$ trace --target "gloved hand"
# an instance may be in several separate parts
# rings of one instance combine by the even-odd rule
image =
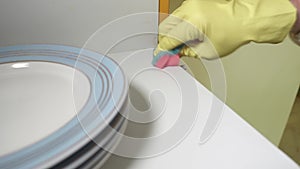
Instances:
[[[242,45],[252,41],[256,42],[279,43],[285,38],[296,20],[296,10],[289,0],[187,0],[160,24],[159,29],[159,43],[153,54],[155,55],[162,51],[171,50],[184,43],[185,45],[180,52],[180,56],[187,56],[211,59],[223,56],[229,54]]]

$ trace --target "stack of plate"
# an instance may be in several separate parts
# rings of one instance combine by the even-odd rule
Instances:
[[[126,113],[128,87],[125,77],[118,64],[109,58],[94,52],[73,47],[53,45],[26,45],[0,48],[0,132],[1,136],[0,143],[0,169],[23,168],[90,168],[101,165],[107,158],[120,139],[126,127],[126,121],[120,113]]]

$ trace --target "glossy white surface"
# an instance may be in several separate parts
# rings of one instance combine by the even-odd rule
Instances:
[[[90,94],[90,83],[84,74],[73,68],[60,64],[45,62],[18,62],[14,63],[10,63],[0,64],[0,108],[1,112],[0,123],[0,131],[1,135],[0,144],[0,156],[12,152],[29,145],[33,144],[57,130],[71,120],[84,105]]]
[[[130,123],[125,138],[132,133],[144,138],[150,138],[161,129],[168,127],[171,121],[177,118],[177,122],[182,119],[172,116],[172,112],[179,113],[171,107],[179,106],[173,104],[178,103],[178,94],[182,94],[181,98],[184,105],[181,108],[179,114],[196,114],[194,121],[183,121],[182,126],[187,124],[192,126],[183,138],[179,127],[178,129],[178,135],[181,139],[179,143],[170,148],[155,154],[153,150],[173,143],[168,139],[161,140],[161,142],[142,142],[129,146],[121,141],[119,151],[114,152],[120,155],[121,152],[126,155],[135,155],[136,158],[129,158],[113,155],[101,169],[113,169],[117,168],[130,169],[148,169],[167,168],[180,169],[184,168],[195,169],[203,168],[208,169],[254,169],[299,169],[299,166],[295,163],[285,154],[271,143],[251,126],[241,118],[231,109],[220,101],[215,96],[180,67],[172,67],[161,70],[152,67],[151,63],[152,55],[152,49],[147,50],[114,54],[110,56],[118,61],[131,81],[130,86],[136,89],[134,94],[145,100],[139,99],[140,110],[148,110],[149,104],[155,107],[165,107],[162,112],[168,117],[158,119],[159,123]],[[199,145],[200,136],[212,109],[212,104],[222,105],[223,116],[216,131],[208,141]],[[179,84],[181,90],[173,89],[173,93],[167,90],[169,86],[173,88],[174,84],[173,79],[168,77],[173,77]],[[151,94],[153,90],[159,91],[166,96],[151,99]],[[177,128],[175,124],[168,129]],[[146,155],[150,156],[147,158],[138,158]],[[149,111],[149,113],[154,115],[158,113]],[[131,106],[136,107],[133,102]],[[134,99],[130,100],[137,103]],[[126,151],[131,152],[126,154]]]

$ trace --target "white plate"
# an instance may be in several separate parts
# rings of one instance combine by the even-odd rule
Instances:
[[[113,148],[108,146],[115,146],[116,141],[114,140],[118,140],[121,136],[120,133],[123,133],[127,123],[125,118],[120,115],[113,119],[113,120],[110,124],[109,126],[108,126],[97,136],[78,151],[66,159],[65,159],[58,164],[50,168],[71,168],[69,169],[77,168],[81,168],[80,166],[84,165],[88,162],[90,158],[94,158],[95,154],[96,154],[103,151],[103,152],[107,152],[106,149],[111,149]]]
[[[1,78],[8,83],[3,87],[8,87],[8,92],[4,95],[0,94],[1,99],[9,102],[5,108],[0,107],[0,118],[6,121],[10,118],[14,121],[23,121],[23,118],[28,117],[21,123],[25,128],[23,132],[18,125],[10,125],[10,127],[15,127],[12,140],[19,139],[22,141],[16,141],[17,146],[13,146],[0,156],[0,168],[47,168],[55,164],[78,150],[100,133],[115,116],[123,104],[127,96],[127,83],[123,72],[115,62],[109,58],[94,52],[72,47],[53,45],[25,45],[0,48],[0,66],[8,72],[14,72],[12,77],[5,73],[0,74]],[[44,122],[48,120],[41,114],[55,114],[54,119],[52,116],[49,123],[59,118],[57,110],[64,106],[65,103],[70,106],[64,110],[72,112],[65,112],[60,116],[65,119],[60,119],[57,125],[44,126]],[[15,109],[13,105],[18,106],[18,99],[14,100],[14,94],[11,101],[6,100],[9,95],[24,85],[25,83],[26,89],[18,91],[26,95],[25,98],[31,98],[21,101],[20,108]],[[27,129],[40,130],[44,127],[47,128],[47,132],[40,131],[35,134],[35,138],[31,138],[32,132]],[[8,127],[0,123],[1,135],[11,131],[4,129]],[[73,78],[74,83],[71,89],[75,99],[70,100],[70,81]],[[49,96],[48,95],[52,96],[48,98],[32,99],[36,97]],[[24,143],[22,142],[23,136],[30,138]],[[17,67],[16,70],[8,70],[7,67]],[[71,102],[73,102],[75,111],[71,109]],[[33,121],[38,122],[37,126],[33,127]],[[70,74],[73,70],[74,75],[70,80]],[[51,107],[50,104],[54,104],[61,105]],[[9,115],[14,108],[14,115]],[[24,103],[29,100],[31,103]],[[30,111],[36,108],[35,112]],[[54,83],[54,80],[56,85],[50,85]],[[25,80],[26,77],[30,79]]]
[[[77,70],[65,65],[47,62],[29,62],[24,62],[0,64],[0,104],[1,112],[0,125],[1,123],[0,131],[2,139],[0,139],[0,157],[30,145],[46,137],[65,125],[69,121],[76,116],[76,110],[74,105],[76,105],[78,110],[82,109],[90,94],[90,83],[87,77],[82,73]],[[80,87],[81,90],[75,89],[77,91],[77,96],[73,98],[73,78],[74,72],[76,75],[77,83],[74,87]],[[73,103],[76,98],[76,104]]]

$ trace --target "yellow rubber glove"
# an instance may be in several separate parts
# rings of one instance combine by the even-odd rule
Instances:
[[[160,24],[159,29],[159,43],[154,52],[155,55],[162,51],[170,50],[184,43],[185,45],[180,52],[180,56],[187,56],[211,59],[223,56],[229,54],[242,45],[252,41],[260,43],[279,43],[285,38],[296,20],[296,10],[289,0],[187,0]]]

